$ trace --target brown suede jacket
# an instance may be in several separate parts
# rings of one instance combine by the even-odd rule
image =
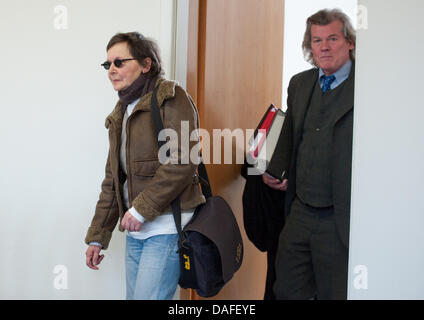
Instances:
[[[148,221],[152,221],[162,213],[172,211],[170,203],[180,194],[181,210],[192,209],[205,202],[198,182],[197,171],[197,165],[189,161],[189,164],[170,164],[160,164],[158,156],[158,144],[151,118],[150,107],[152,93],[148,93],[140,99],[128,119],[127,126],[127,146],[126,150],[127,166],[127,181],[130,204]],[[102,243],[103,249],[107,249],[114,229],[125,213],[122,198],[122,192],[124,179],[119,163],[119,155],[123,115],[121,103],[119,101],[114,110],[106,119],[106,127],[109,131],[109,137],[110,147],[106,165],[105,175],[95,213],[85,239],[85,243],[96,242]],[[164,127],[174,129],[178,135],[179,142],[181,145],[181,121],[188,121],[190,133],[199,126],[197,110],[188,94],[174,82],[159,78],[155,84],[159,86],[157,96]],[[199,142],[197,141],[189,141],[189,150]],[[181,151],[178,147],[178,158],[181,159]],[[124,231],[120,225],[119,230]]]

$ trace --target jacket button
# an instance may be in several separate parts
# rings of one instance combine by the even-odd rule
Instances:
[[[196,173],[193,177],[193,184],[198,184],[199,182],[199,178],[197,174]]]

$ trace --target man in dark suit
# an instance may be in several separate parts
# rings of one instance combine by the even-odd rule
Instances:
[[[277,147],[283,149],[282,164],[286,163],[288,175],[285,180],[281,182],[265,174],[262,180],[270,187],[278,190],[287,190],[285,207],[286,223],[280,235],[276,263],[276,279],[274,290],[277,299],[346,299],[347,291],[348,250],[350,207],[352,143],[354,88],[354,53],[356,41],[355,32],[348,17],[339,9],[320,11],[308,18],[303,47],[306,57],[316,68],[297,74],[291,79],[288,90],[287,114]]]

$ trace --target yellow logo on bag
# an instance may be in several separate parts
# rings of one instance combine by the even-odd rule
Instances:
[[[237,247],[237,249],[236,262],[239,263],[240,261],[243,247],[241,243],[239,243]]]
[[[190,270],[190,260],[188,256],[184,254],[183,256],[186,261],[185,262],[185,268],[186,270]]]

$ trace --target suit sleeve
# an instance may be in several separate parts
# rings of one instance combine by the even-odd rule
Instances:
[[[292,79],[288,89],[287,108],[284,123],[282,128],[280,134],[276,147],[277,152],[275,153],[269,166],[275,166],[282,167],[285,172],[283,179],[288,179],[288,172],[290,167],[290,163],[293,151],[293,128],[292,107],[294,96],[294,84]]]
[[[95,213],[85,239],[85,243],[96,242],[100,243],[106,251],[108,246],[114,229],[119,219],[119,210],[116,198],[116,195],[114,187],[112,174],[110,166],[110,150],[109,152],[105,170],[105,177],[102,183],[100,196],[96,206]]]

